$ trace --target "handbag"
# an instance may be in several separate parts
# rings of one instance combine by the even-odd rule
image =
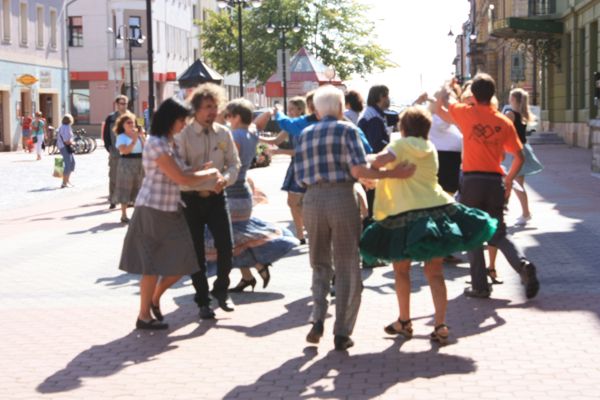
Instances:
[[[71,154],[75,152],[74,146],[70,144],[68,145],[65,144],[65,149],[66,147],[67,152]]]
[[[32,138],[32,142],[35,143],[39,142],[38,141],[37,135],[34,135]]]

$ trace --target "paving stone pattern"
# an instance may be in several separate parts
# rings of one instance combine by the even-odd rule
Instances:
[[[167,332],[148,333],[133,330],[138,306],[138,277],[119,272],[117,265],[126,228],[119,223],[119,212],[106,209],[107,159],[102,147],[90,155],[77,157],[77,168],[72,178],[76,188],[58,190],[59,180],[51,177],[52,157],[35,162],[25,153],[0,153],[0,165],[5,177],[0,202],[0,355],[0,399],[458,399],[600,399],[600,304],[599,265],[600,221],[600,180],[590,174],[591,151],[559,145],[539,145],[534,148],[546,168],[542,174],[527,179],[534,219],[529,227],[511,232],[538,267],[542,287],[538,298],[527,302],[518,278],[500,255],[498,270],[507,283],[496,287],[490,300],[467,299],[461,294],[469,275],[467,263],[446,267],[449,300],[448,323],[452,329],[452,344],[441,348],[427,340],[432,327],[432,307],[430,294],[420,266],[414,265],[412,308],[415,336],[410,342],[385,335],[382,328],[398,316],[390,266],[363,271],[364,283],[363,300],[354,335],[356,346],[343,353],[333,351],[332,318],[326,321],[324,338],[318,346],[309,346],[304,340],[310,308],[310,270],[306,245],[300,247],[273,267],[271,285],[231,297],[237,309],[231,314],[216,310],[217,321],[199,321],[188,278],[166,293],[161,306],[171,327]],[[291,224],[284,193],[279,190],[289,160],[278,156],[270,167],[250,171],[250,175],[269,196],[269,203],[256,207],[255,215],[287,226]],[[518,204],[511,200],[508,221],[513,221],[518,215]],[[232,272],[233,285],[239,278],[239,271]]]

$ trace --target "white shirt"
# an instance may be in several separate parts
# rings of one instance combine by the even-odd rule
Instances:
[[[429,134],[429,139],[434,145],[438,151],[443,151],[462,152],[462,135],[459,129],[455,126],[444,121],[438,116],[434,114],[432,117],[432,122]]]

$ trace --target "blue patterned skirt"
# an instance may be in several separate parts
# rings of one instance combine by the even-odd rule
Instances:
[[[294,193],[301,194],[305,193],[306,189],[298,184],[295,179],[294,164],[294,159],[292,158],[287,170],[281,190]]]
[[[242,185],[235,185],[227,189],[227,196],[232,222],[232,233],[234,241],[233,248],[233,261],[232,266],[236,268],[253,267],[257,264],[267,265],[275,262],[284,256],[300,243],[291,232],[287,229],[251,216],[252,206],[252,195],[249,187],[246,183]],[[207,271],[209,275],[214,275],[216,271],[217,252],[212,234],[208,228],[205,228],[205,255],[207,263]]]

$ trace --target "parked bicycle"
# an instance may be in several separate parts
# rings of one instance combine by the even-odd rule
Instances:
[[[95,139],[86,136],[86,131],[82,128],[78,128],[73,131],[73,136],[72,143],[74,150],[74,154],[86,154],[95,151],[97,147],[97,143]],[[50,133],[50,128],[49,131],[46,147],[49,155],[56,154],[60,154],[56,143],[57,142],[56,133],[53,129]]]

